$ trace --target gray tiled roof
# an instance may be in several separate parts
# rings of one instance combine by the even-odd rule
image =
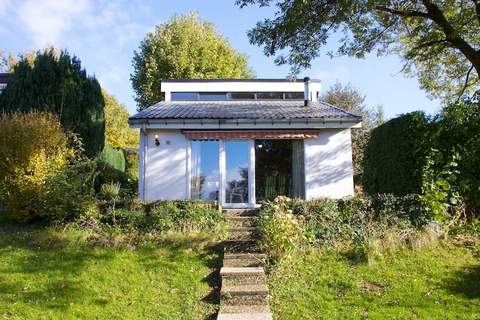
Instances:
[[[164,120],[171,119],[242,119],[261,120],[259,119],[274,120],[303,119],[316,119],[327,118],[343,120],[361,120],[360,116],[354,114],[322,102],[313,102],[305,108],[303,100],[287,101],[283,100],[279,101],[253,100],[251,101],[182,101],[160,102],[130,117],[130,120],[155,119],[160,119]]]

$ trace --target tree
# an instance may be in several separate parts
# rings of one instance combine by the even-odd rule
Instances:
[[[57,53],[51,48],[41,52],[37,52],[33,64],[25,57],[15,65],[7,86],[0,95],[0,110],[8,113],[17,112],[27,112],[34,110],[50,112],[58,116],[64,129],[76,133],[81,137],[84,144],[86,155],[93,157],[104,148],[104,101],[99,83],[94,76],[88,76],[84,68],[82,69],[80,60],[76,57],[72,57],[65,51]]]
[[[148,33],[146,37],[141,43],[138,50],[134,52],[133,63],[134,72],[131,76],[132,85],[136,93],[136,100],[139,111],[163,99],[160,86],[161,79],[176,78],[180,79],[205,78],[250,78],[254,75],[247,65],[247,57],[237,52],[231,47],[230,43],[217,32],[213,25],[199,18],[195,12],[187,15],[176,15],[168,22],[155,27],[155,31]]]
[[[365,96],[361,94],[358,90],[349,84],[344,86],[338,82],[333,85],[322,95],[321,100],[350,112],[352,112],[362,116],[362,128],[352,129],[352,153],[353,165],[355,174],[363,172],[363,157],[365,149],[369,139],[371,129],[383,123],[383,111],[382,107],[377,107],[377,110],[367,107],[365,103]]]
[[[115,97],[108,94],[104,89],[102,91],[105,102],[105,133],[106,143],[115,148],[134,148],[138,147],[139,135],[137,131],[129,127],[128,122],[129,114],[124,105],[119,103]]]
[[[337,52],[329,52],[330,56],[339,55],[347,55],[362,58],[368,53],[375,51],[380,55],[395,53],[401,56],[404,62],[403,71],[410,75],[417,76],[422,87],[434,97],[452,98],[474,90],[479,87],[480,65],[480,0],[454,0],[450,1],[432,0],[407,1],[403,0],[342,0],[338,1],[324,0],[236,0],[241,7],[254,4],[265,6],[275,3],[278,9],[273,19],[266,19],[260,22],[248,33],[251,43],[263,46],[265,54],[269,56],[277,55],[276,64],[291,64],[294,75],[304,68],[310,67],[312,60],[320,55],[320,49],[325,45],[332,34],[339,31],[343,34],[339,41],[339,46]]]
[[[36,56],[36,52],[32,50],[18,55],[18,60],[10,51],[7,55],[4,51],[0,50],[0,72],[12,73],[14,71],[14,67],[18,64],[19,60],[23,60],[26,59],[32,66]],[[49,47],[42,50],[46,51],[52,49],[57,54],[61,51],[54,47]]]

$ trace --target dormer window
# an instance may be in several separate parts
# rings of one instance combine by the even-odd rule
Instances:
[[[237,100],[304,100],[304,92],[171,92],[171,101],[214,101]]]

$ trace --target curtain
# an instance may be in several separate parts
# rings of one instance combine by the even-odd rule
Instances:
[[[292,196],[296,198],[305,199],[305,187],[304,152],[304,140],[292,140]]]
[[[201,162],[200,164],[201,158],[201,141],[192,141],[191,144],[191,199],[201,199]]]

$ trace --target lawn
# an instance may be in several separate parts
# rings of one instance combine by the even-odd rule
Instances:
[[[124,249],[115,248],[95,247],[88,244],[86,232],[69,229],[65,231],[52,228],[24,227],[2,222],[0,226],[0,319],[208,319],[214,315],[217,307],[216,293],[212,288],[216,282],[215,272],[220,262],[217,248],[213,246],[196,246],[196,241],[202,241],[206,239],[177,239],[158,246],[128,247]]]
[[[295,258],[283,261],[273,270],[269,277],[269,287],[272,295],[271,304],[276,319],[444,319],[480,319],[480,269],[479,248],[468,248],[451,244],[439,244],[432,247],[418,250],[402,249],[376,258],[373,263],[355,263],[340,254],[313,249],[302,252]]]

